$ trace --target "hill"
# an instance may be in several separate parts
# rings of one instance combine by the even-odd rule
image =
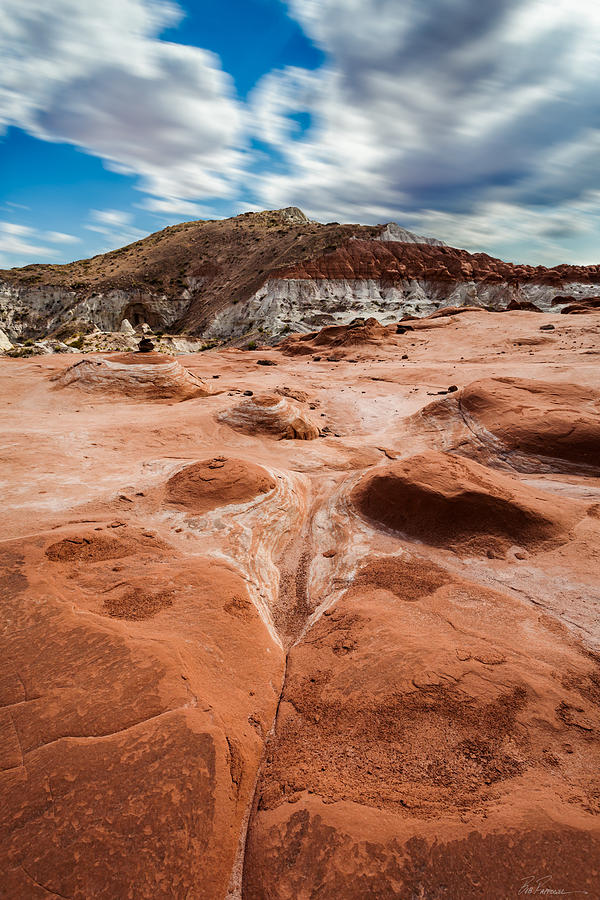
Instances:
[[[280,210],[248,213],[224,220],[189,222],[175,225],[112,252],[64,265],[29,265],[21,269],[0,270],[0,326],[13,341],[44,336],[71,321],[83,322],[107,332],[117,331],[126,318],[134,327],[146,321],[152,329],[229,340],[248,334],[259,322],[262,331],[274,338],[293,330],[307,331],[324,325],[347,324],[356,315],[374,315],[390,322],[407,314],[431,313],[441,306],[472,304],[499,309],[531,303],[547,309],[558,299],[570,304],[600,293],[600,266],[558,266],[552,269],[507,263],[482,253],[472,254],[408,232],[393,223],[373,226],[312,222],[295,206]]]

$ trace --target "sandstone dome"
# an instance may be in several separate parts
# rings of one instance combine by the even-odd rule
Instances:
[[[600,393],[572,383],[554,384],[527,379],[508,378],[478,380],[466,386],[457,399],[463,412],[497,439],[509,450],[536,456],[555,459],[574,464],[600,466]]]
[[[167,482],[165,494],[165,503],[193,514],[202,514],[224,505],[247,502],[259,495],[269,493],[275,486],[275,479],[262,467],[244,460],[221,457],[216,457],[186,466],[171,477]]]
[[[324,327],[319,331],[301,335],[289,336],[279,347],[284,354],[291,356],[312,354],[321,350],[355,347],[366,345],[382,346],[394,342],[391,331],[387,327],[380,324],[373,316],[367,319],[359,318],[347,325],[333,325]]]
[[[436,451],[428,452],[378,467],[365,475],[352,490],[351,499],[358,512],[369,521],[427,544],[474,552],[504,550],[514,544],[530,548],[555,545],[565,541],[574,522],[585,515],[584,505],[568,500],[558,501],[556,497],[530,487],[471,460]]]
[[[286,397],[264,393],[245,398],[239,403],[219,414],[219,420],[224,422],[236,430],[250,434],[257,432],[270,434],[279,439],[313,440],[319,436],[319,428],[298,406]]]
[[[96,358],[85,358],[69,367],[54,379],[59,387],[73,386],[87,392],[119,395],[139,399],[173,399],[184,400],[196,397],[208,396],[211,392],[204,382],[189,372],[173,357],[158,353],[139,353],[131,352]]]

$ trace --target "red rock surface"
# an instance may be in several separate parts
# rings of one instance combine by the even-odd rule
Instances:
[[[589,689],[596,684],[599,665],[567,641],[563,632],[514,600],[451,575],[426,559],[402,556],[385,559],[368,558],[351,588],[290,653],[285,687],[274,739],[261,775],[246,860],[244,894],[247,898],[333,896],[348,898],[432,896],[467,897],[493,897],[510,896],[531,873],[551,867],[557,881],[594,892],[600,833],[572,808],[572,760],[578,757],[596,767],[600,761],[599,745],[589,739],[599,713]],[[597,809],[596,788],[588,781],[587,814]]]
[[[283,396],[260,393],[242,401],[222,413],[219,418],[234,429],[251,434],[260,433],[274,436],[281,439],[313,440],[319,436],[319,428],[299,406]]]
[[[536,283],[559,285],[575,281],[585,283],[600,283],[600,267],[561,265],[551,269],[541,266],[516,265],[496,259],[484,253],[471,254],[467,251],[449,247],[366,240],[359,237],[349,240],[333,251],[281,269],[278,275],[288,278],[333,279],[377,279],[392,281],[409,278],[429,278],[440,281],[505,281],[509,283]]]
[[[597,459],[599,321],[596,313],[544,316],[555,330],[542,333],[537,312],[490,313],[472,310],[438,317],[404,334],[366,324],[374,340],[307,356],[271,350],[207,352],[183,359],[191,377],[219,390],[184,402],[103,390],[56,389],[69,361],[60,356],[0,360],[2,422],[0,556],[2,611],[0,701],[0,895],[14,900],[42,897],[206,900],[410,897],[506,900],[542,880],[540,889],[597,895],[600,864],[600,653],[598,571],[600,500]],[[291,409],[315,430],[315,440],[278,440],[257,414]]]
[[[124,353],[95,358],[84,358],[57,375],[55,380],[57,387],[72,387],[88,392],[95,392],[102,396],[119,395],[132,398],[157,399],[174,399],[185,400],[195,397],[207,396],[211,391],[207,385],[191,374],[174,358],[164,354],[149,352],[151,353]]]
[[[446,434],[450,434],[452,418],[464,436],[461,453],[467,452],[466,442],[471,444],[470,453],[509,462],[511,466],[552,469],[562,468],[571,471],[597,472],[600,467],[600,392],[593,388],[566,382],[550,383],[531,379],[506,377],[475,381],[447,399],[435,401],[421,411],[415,424],[417,430],[422,429],[423,420],[442,424]]]
[[[574,521],[585,517],[586,507],[568,499],[558,503],[554,496],[517,483],[512,479],[472,461],[433,451],[378,467],[363,478],[351,492],[352,501],[361,515],[375,523],[432,545],[447,547],[457,550],[495,551],[516,544],[529,547],[567,542]]]

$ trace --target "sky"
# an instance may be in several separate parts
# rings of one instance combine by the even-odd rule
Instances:
[[[235,215],[249,210],[298,206],[317,221],[375,223],[392,221],[460,247],[518,262],[547,265],[600,263],[600,5],[594,0],[178,0],[0,0],[0,268],[39,262],[58,263],[102,253],[177,222]]]

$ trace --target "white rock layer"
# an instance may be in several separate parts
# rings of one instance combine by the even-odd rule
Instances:
[[[265,330],[275,335],[290,332],[308,332],[332,324],[347,324],[355,318],[373,316],[384,324],[399,320],[404,315],[424,316],[444,306],[472,305],[503,310],[512,299],[533,302],[543,310],[560,310],[561,306],[551,307],[552,299],[558,295],[570,295],[576,298],[598,295],[599,285],[572,283],[558,288],[540,284],[522,285],[516,288],[506,283],[484,284],[473,281],[447,283],[422,279],[408,279],[393,285],[387,285],[376,279],[355,280],[329,279],[270,279],[250,298],[217,314],[205,333],[207,338],[226,339],[241,335],[255,324],[261,324]]]

